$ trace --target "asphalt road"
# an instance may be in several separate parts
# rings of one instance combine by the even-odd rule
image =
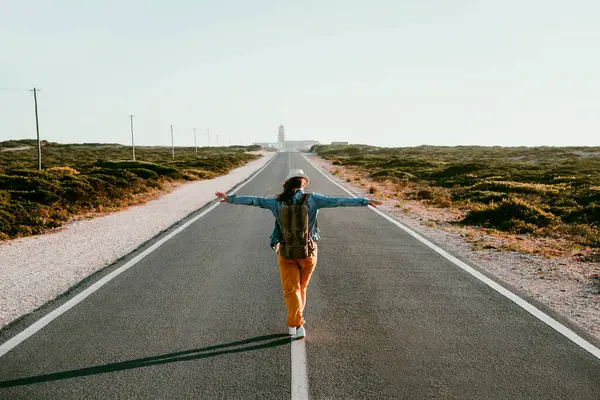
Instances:
[[[133,266],[0,358],[0,399],[290,399],[292,388],[292,347],[298,344],[285,337],[285,311],[274,254],[267,244],[274,219],[268,210],[227,204],[216,207]],[[321,210],[318,221],[323,238],[319,248],[319,262],[307,294],[305,357],[309,399],[600,399],[600,360],[366,207]],[[277,193],[289,168],[303,168],[313,178],[307,190],[335,196],[347,195],[321,175],[297,153],[280,153],[266,168],[236,194],[267,196]]]

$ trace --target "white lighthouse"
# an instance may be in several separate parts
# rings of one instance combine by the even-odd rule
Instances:
[[[278,147],[281,151],[282,150],[285,148],[285,139],[284,126],[282,125],[280,125],[278,129]]]

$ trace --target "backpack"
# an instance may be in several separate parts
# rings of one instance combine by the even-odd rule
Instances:
[[[298,259],[307,258],[313,255],[316,246],[310,235],[308,227],[308,208],[307,203],[310,193],[304,193],[298,204],[293,204],[293,199],[290,199],[279,211],[279,216],[283,230],[283,237],[281,245],[279,248],[279,254],[283,257],[290,259]]]

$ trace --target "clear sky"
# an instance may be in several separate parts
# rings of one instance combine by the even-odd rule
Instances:
[[[183,0],[159,1],[104,0],[0,1],[0,88],[39,88],[41,138],[64,143],[99,142],[130,143],[129,114],[135,114],[136,143],[147,145],[170,145],[170,124],[174,125],[175,145],[193,145],[193,127],[197,128],[199,145],[207,144],[206,129],[210,127],[213,145],[218,132],[221,144],[248,144],[255,141],[275,141],[279,124],[284,123],[289,140],[346,141],[384,146],[443,145],[600,145],[600,1],[594,0],[390,0],[221,1]],[[32,93],[28,91],[0,90],[0,140],[35,137]]]

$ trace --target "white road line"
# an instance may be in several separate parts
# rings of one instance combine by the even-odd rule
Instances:
[[[394,224],[421,242],[456,265],[518,305],[537,318],[548,325],[567,338],[599,359],[600,359],[600,349],[584,339],[573,331],[515,294],[458,259],[402,224],[388,215],[373,207],[369,206],[373,211]],[[303,155],[304,158],[318,171],[328,179],[347,193],[353,197],[359,197],[334,180]]]
[[[293,340],[291,344],[291,400],[308,400],[308,383],[306,363],[306,355],[305,340]]]
[[[111,280],[127,270],[158,248],[170,239],[181,232],[193,223],[217,207],[221,203],[217,202],[206,210],[163,238],[122,266],[96,282],[53,311],[44,316],[21,332],[4,343],[0,347],[0,358],[21,343],[39,331],[55,319],[85,299]],[[253,179],[261,172],[276,158],[276,153],[263,167],[254,173],[249,179],[229,194],[234,194]]]

